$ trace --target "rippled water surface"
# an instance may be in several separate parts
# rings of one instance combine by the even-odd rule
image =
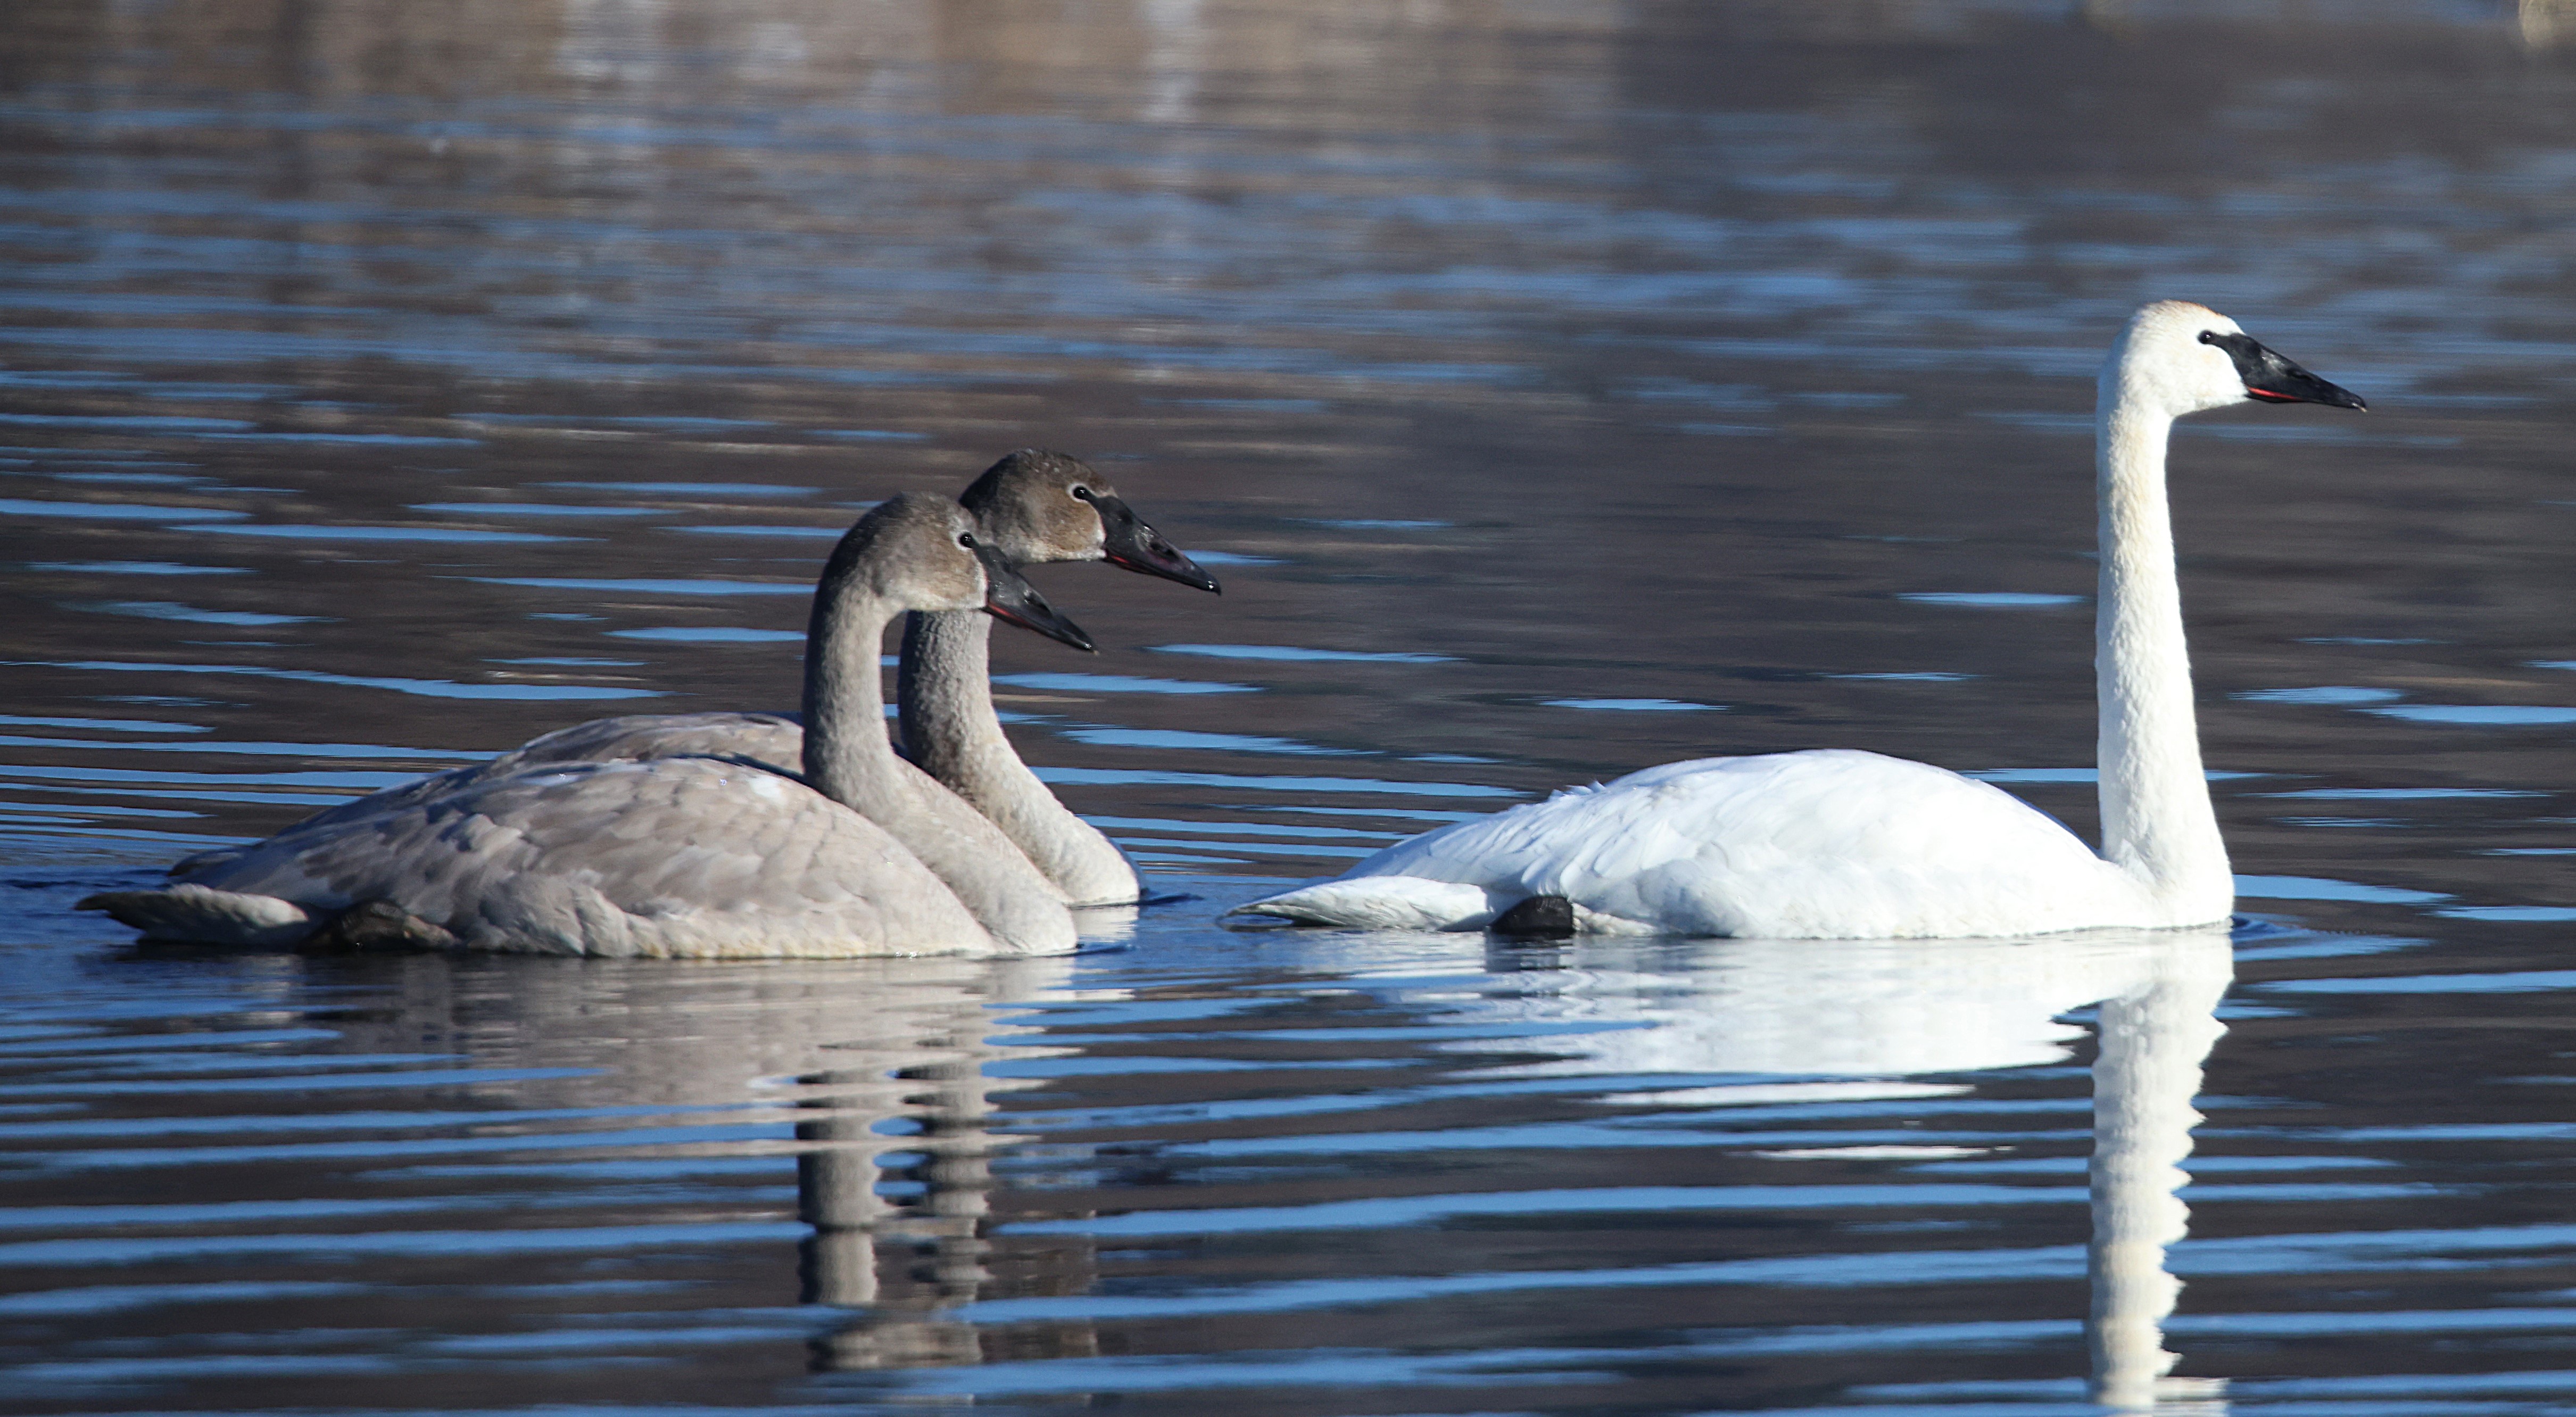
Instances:
[[[0,52],[0,1152],[0,1412],[861,1411],[1646,1414],[1778,1409],[2035,1414],[2114,1406],[2330,1414],[2576,1413],[2576,876],[2576,476],[2576,15],[2529,3],[1345,3],[1230,0],[15,1]],[[807,589],[833,534],[895,491],[956,489],[1006,449],[1076,451],[1227,582],[1221,600],[1085,566],[1037,573],[1102,654],[1002,632],[999,695],[1027,757],[1173,894],[1072,959],[697,966],[509,958],[312,958],[143,949],[70,902],[345,798],[604,712],[792,705]],[[2092,831],[2090,373],[2125,312],[2155,296],[2203,299],[2373,406],[2212,413],[2177,438],[2175,501],[2207,749],[2246,913],[2233,933],[1950,943],[1581,942],[1217,929],[1221,906],[1554,786],[1705,753],[1864,745],[1977,773]]]

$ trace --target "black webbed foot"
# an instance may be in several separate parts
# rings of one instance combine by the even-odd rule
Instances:
[[[1568,898],[1556,895],[1538,895],[1526,898],[1498,915],[1487,928],[1493,934],[1522,939],[1561,939],[1570,937],[1577,932],[1572,903]]]
[[[460,945],[457,937],[443,927],[413,915],[389,900],[377,899],[359,903],[340,913],[298,946],[301,952],[312,954],[400,952],[453,949]]]

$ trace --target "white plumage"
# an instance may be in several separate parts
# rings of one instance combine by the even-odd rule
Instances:
[[[1859,751],[1820,751],[1675,762],[1411,838],[1360,862],[1339,880],[1255,903],[1259,912],[1312,922],[1388,928],[1476,929],[1531,895],[1564,895],[1587,930],[1772,938],[1970,936],[2081,928],[2108,898],[2143,898],[2137,886],[2055,821],[1991,786],[1935,767]]]
[[[1939,768],[1863,752],[1823,751],[1677,762],[1416,837],[1366,859],[1341,877],[1238,906],[1234,912],[1373,928],[1476,929],[1530,897],[1564,897],[1579,929],[1790,938],[2003,936],[2097,927],[2163,928],[2220,922],[2232,907],[2232,876],[2202,771],[2165,489],[2165,450],[2174,417],[2251,398],[2362,407],[2360,400],[2289,363],[2204,306],[2168,301],[2144,306],[2119,335],[2099,381],[2097,457],[2101,558],[2096,650],[2104,850],[2098,855],[2053,820],[1997,789]]]

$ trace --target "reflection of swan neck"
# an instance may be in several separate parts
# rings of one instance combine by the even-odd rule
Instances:
[[[815,1366],[828,1371],[885,1370],[982,1362],[982,1331],[951,1311],[983,1297],[990,1282],[988,1223],[994,1147],[992,1093],[1037,1085],[987,1076],[999,1044],[992,1003],[1035,998],[1065,986],[1071,964],[1060,957],[971,962],[898,961],[934,973],[948,987],[929,992],[884,990],[882,999],[849,1012],[844,1023],[870,1035],[834,1048],[835,1068],[799,1074],[800,1104],[815,1114],[797,1124],[799,1215],[815,1229],[800,1248],[801,1301],[851,1310],[845,1322],[810,1342]],[[889,1154],[903,1156],[903,1175],[923,1184],[918,1195],[892,1200],[878,1189]]]
[[[2175,1306],[2181,1286],[2165,1269],[2166,1246],[2185,1237],[2188,1209],[2176,1193],[2189,1179],[2178,1164],[2191,1153],[2191,1128],[2202,1118],[2191,1104],[2201,1084],[2203,1061],[2223,1029],[2212,1013],[2228,982],[2224,940],[2199,941],[2199,957],[2180,939],[2169,963],[2181,967],[2207,960],[2219,968],[2163,969],[2148,987],[2101,1004],[2099,1055],[2094,1069],[2095,1149],[2090,1168],[2092,1308],[2087,1336],[2092,1350],[2095,1402],[2122,1409],[2153,1407],[2157,1384],[2176,1359],[2162,1348],[2162,1325]],[[2205,953],[2214,942],[2218,960]]]
[[[797,1155],[800,1219],[815,1229],[802,1248],[799,1273],[802,1302],[855,1306],[875,1302],[878,1289],[873,1224],[890,1209],[876,1193],[877,1163],[875,1154],[858,1150],[808,1150]],[[825,1139],[808,1123],[798,1128],[799,1140]]]
[[[806,1103],[838,1114],[797,1124],[797,1139],[810,1145],[798,1155],[799,1217],[817,1229],[805,1262],[805,1300],[848,1305],[875,1302],[880,1288],[874,1255],[878,1237],[936,1241],[942,1260],[935,1268],[936,1303],[970,1300],[981,1270],[949,1261],[982,1251],[977,1222],[990,1210],[989,1109],[978,1057],[949,1038],[923,1040],[926,1046],[964,1051],[966,1056],[889,1071],[849,1070],[808,1075],[803,1081],[832,1091]],[[926,1194],[908,1206],[887,1201],[877,1190],[882,1157],[886,1152],[918,1153]],[[891,1116],[910,1116],[921,1129],[905,1137],[880,1135],[875,1123]]]
[[[2198,923],[2224,919],[2232,903],[2232,877],[2203,774],[2166,486],[2166,451],[2173,419],[2130,388],[2127,334],[2102,375],[2097,432],[2098,547],[2100,559],[2097,612],[2098,754],[2103,856],[2144,885],[2165,907],[2164,920]]]

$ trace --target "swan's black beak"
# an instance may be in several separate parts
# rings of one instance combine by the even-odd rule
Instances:
[[[1210,592],[1222,593],[1218,582],[1139,517],[1116,495],[1079,494],[1095,508],[1103,525],[1103,558],[1109,563],[1131,571],[1158,576]]]
[[[979,544],[974,548],[985,569],[987,584],[986,612],[1005,622],[1028,629],[1086,652],[1095,652],[1095,644],[1082,629],[1058,613],[993,547]]]
[[[2270,403],[2306,402],[2364,411],[2368,408],[2361,398],[2338,386],[2321,379],[2245,334],[2203,333],[2202,340],[2220,347],[2232,358],[2249,398]]]

